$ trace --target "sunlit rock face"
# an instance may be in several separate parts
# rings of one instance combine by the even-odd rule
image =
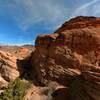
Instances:
[[[55,33],[51,34],[41,35],[37,37],[35,46],[36,48],[33,54],[32,53],[31,64],[32,65],[35,72],[35,77],[38,82],[46,84],[50,81],[49,80],[55,81],[67,87],[68,87],[68,95],[65,99],[70,98],[67,100],[100,100],[100,53],[100,18],[90,17],[84,17],[80,16],[75,18],[74,18],[64,23]]]
[[[17,62],[17,58],[9,53],[2,51],[0,51],[0,86],[3,87],[1,86],[6,86],[7,84],[10,80],[14,80],[16,78],[20,76],[19,67],[18,69]]]
[[[31,51],[32,53],[35,49],[35,47],[31,45],[16,46],[0,45],[0,88],[7,86],[7,83],[12,80],[13,80],[18,77],[24,77],[24,75],[23,75],[25,68],[24,70],[24,65],[22,61],[29,55],[31,55]]]

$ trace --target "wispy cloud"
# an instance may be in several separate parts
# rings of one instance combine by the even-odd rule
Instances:
[[[3,8],[8,9],[9,9],[10,13],[14,20],[16,20],[16,21],[21,29],[26,30],[33,25],[37,24],[37,23],[41,22],[46,25],[47,24],[49,23],[50,24],[52,28],[56,26],[57,23],[65,19],[65,15],[67,15],[68,9],[67,7],[59,5],[61,4],[56,2],[58,1],[56,0],[14,0],[11,2],[9,2],[3,5],[1,5],[0,6],[1,7],[3,6]],[[7,0],[9,1],[11,0]]]
[[[95,13],[95,9],[97,12],[99,9],[96,9],[96,7],[97,5],[95,6],[95,3],[97,3],[99,0],[90,0],[88,3],[87,2],[84,5],[82,5],[76,9],[74,13],[71,16],[72,18],[73,16],[79,16],[79,15],[95,15],[96,13]],[[99,4],[99,7],[100,7],[100,4]],[[92,14],[91,14],[91,11],[92,11]],[[88,8],[90,7],[91,9]],[[95,7],[95,8],[94,7]],[[94,8],[94,9],[93,8]]]
[[[36,27],[37,23],[41,23],[43,24],[41,25],[48,26],[44,28],[52,29],[56,28],[61,23],[62,23],[68,18],[81,15],[100,15],[100,0],[84,0],[87,1],[83,3],[83,1],[81,0],[78,1],[82,3],[80,3],[79,4],[77,0],[73,0],[73,2],[70,0],[4,0],[6,1],[2,0],[4,1],[0,1],[0,12],[3,8],[3,10],[6,10],[6,14],[7,14],[11,15],[12,19],[14,19],[20,28],[25,31],[29,29],[29,28],[33,26]],[[3,12],[4,14],[4,11]]]

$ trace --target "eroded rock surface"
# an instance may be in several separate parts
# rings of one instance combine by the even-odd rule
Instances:
[[[20,76],[20,72],[18,67],[17,64],[17,58],[16,57],[11,55],[11,54],[6,52],[0,51],[0,85],[1,87],[7,85],[7,82],[11,81],[9,80],[14,80],[16,78]]]
[[[24,75],[23,74],[25,70],[23,64],[22,60],[27,56],[32,54],[30,53],[35,50],[34,46],[30,45],[18,46],[8,46],[4,45],[6,46],[1,45],[0,48],[0,88],[7,86],[7,85],[10,80],[14,80],[16,78],[21,76],[22,74],[24,78]]]
[[[100,18],[90,17],[85,17],[79,16],[81,17],[74,18],[62,25],[62,27],[57,30],[54,34],[50,34],[42,35],[38,36],[36,40],[36,49],[34,53],[32,54],[31,63],[36,74],[35,78],[41,83],[43,83],[45,84],[49,82],[49,80],[56,81],[61,84],[68,87],[69,89],[69,93],[68,100],[100,100],[100,74]]]

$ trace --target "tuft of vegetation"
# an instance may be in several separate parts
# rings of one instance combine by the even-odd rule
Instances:
[[[25,89],[26,91],[25,85],[23,81],[21,79],[17,78],[16,80],[12,81],[8,84],[8,86],[4,91],[4,92],[0,94],[0,100],[23,100],[23,98],[25,94]]]

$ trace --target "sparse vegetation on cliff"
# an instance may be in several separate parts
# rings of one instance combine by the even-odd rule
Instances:
[[[0,94],[0,100],[23,100],[23,98],[25,94],[25,88],[26,90],[24,82],[18,78],[16,80],[12,81],[8,84],[8,86],[4,91],[4,92]]]

